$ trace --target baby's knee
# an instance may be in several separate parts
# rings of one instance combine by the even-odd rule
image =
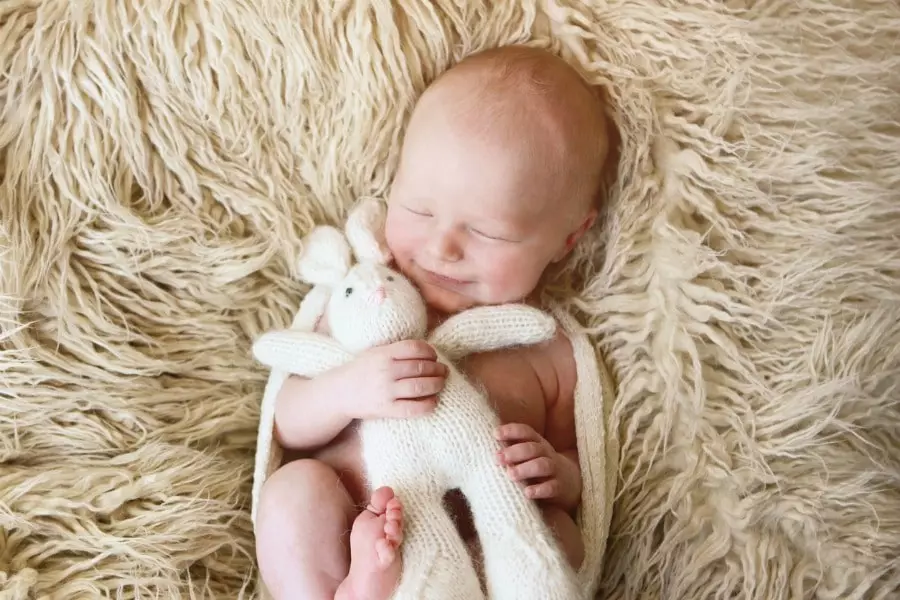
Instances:
[[[257,538],[263,545],[284,541],[285,535],[299,535],[302,531],[318,524],[333,522],[340,522],[342,526],[354,517],[354,508],[349,495],[334,470],[323,462],[311,459],[300,459],[286,464],[273,473],[263,485],[260,494],[257,519]]]
[[[261,490],[259,510],[260,514],[276,509],[281,513],[289,512],[292,507],[300,508],[333,504],[341,506],[350,500],[335,471],[324,462],[313,459],[299,459],[286,464],[273,473],[264,483]]]
[[[584,559],[584,545],[580,529],[570,515],[559,507],[553,506],[544,506],[542,510],[544,520],[556,537],[570,564],[576,569],[580,567]]]

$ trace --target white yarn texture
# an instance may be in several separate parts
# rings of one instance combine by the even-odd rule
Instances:
[[[443,506],[442,498],[449,489],[459,488],[468,499],[483,552],[487,597],[500,600],[573,600],[594,594],[603,548],[602,537],[607,527],[611,483],[605,468],[606,448],[595,432],[603,432],[602,410],[596,411],[586,424],[593,435],[580,431],[578,441],[586,468],[584,494],[580,519],[586,537],[587,556],[580,572],[574,574],[536,507],[508,477],[495,458],[499,445],[492,435],[499,421],[484,397],[452,363],[467,354],[550,340],[556,331],[556,320],[550,315],[523,305],[472,308],[447,320],[427,338],[450,371],[435,412],[426,417],[364,421],[360,429],[367,479],[373,488],[389,484],[404,504],[406,529],[402,551],[403,573],[394,597],[398,600],[433,600],[485,598],[465,546]],[[263,334],[253,346],[254,357],[273,369],[263,404],[254,488],[254,520],[260,486],[280,462],[281,451],[273,441],[274,399],[288,372],[310,378],[352,359],[354,353],[371,345],[424,336],[426,320],[423,300],[406,279],[380,264],[388,255],[361,248],[353,217],[368,211],[367,219],[355,219],[377,229],[375,203],[362,202],[349,218],[348,235],[361,262],[351,268],[340,281],[321,279],[300,308],[308,321],[296,320],[292,329]],[[591,346],[584,339],[572,339],[578,358],[578,405],[588,400],[598,410],[600,384]],[[340,243],[331,228],[317,228],[306,242],[304,260],[315,256],[318,266],[328,245]],[[333,338],[312,332],[317,312],[310,303],[327,312]],[[385,302],[371,302],[371,295],[379,286],[387,290]],[[345,249],[334,247],[333,257],[346,257]],[[560,315],[568,332],[574,322]],[[325,287],[333,291],[323,303]]]

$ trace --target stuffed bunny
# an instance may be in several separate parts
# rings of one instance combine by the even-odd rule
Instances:
[[[547,341],[555,334],[555,319],[539,310],[520,304],[472,308],[448,319],[426,338],[450,371],[434,412],[425,417],[363,421],[360,430],[366,475],[372,489],[389,485],[405,507],[405,534],[402,548],[403,572],[394,598],[405,600],[471,600],[485,597],[467,549],[442,504],[445,492],[459,488],[470,505],[483,553],[487,597],[498,600],[573,600],[582,596],[574,574],[537,508],[495,460],[500,446],[493,434],[500,422],[484,396],[453,364],[467,354]],[[334,227],[318,227],[307,237],[299,263],[300,277],[316,286],[304,301],[305,310],[327,314],[333,339],[317,333],[295,329],[266,333],[253,346],[254,357],[271,368],[311,378],[351,360],[355,353],[376,345],[426,336],[426,307],[420,294],[406,278],[387,267],[390,257],[378,235],[382,228],[382,211],[377,201],[362,201],[349,215],[345,237]],[[359,263],[352,265],[351,247]]]

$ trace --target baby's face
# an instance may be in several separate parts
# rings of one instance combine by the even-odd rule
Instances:
[[[401,163],[390,194],[386,227],[386,240],[399,269],[419,287],[428,305],[441,312],[454,313],[476,305],[489,305],[523,300],[535,290],[544,271],[550,263],[563,257],[577,238],[573,231],[573,206],[557,183],[561,178],[544,176],[553,167],[542,162],[540,151],[522,151],[482,136],[472,135],[446,121],[437,121],[410,131],[405,141]]]

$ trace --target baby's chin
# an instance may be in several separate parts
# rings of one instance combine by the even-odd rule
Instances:
[[[424,283],[417,283],[420,291],[429,309],[442,314],[449,315],[455,314],[481,304],[476,299],[448,290]]]
[[[484,306],[518,302],[528,302],[529,298],[523,298],[510,296],[497,298],[485,298],[474,295],[468,295],[452,290],[432,285],[428,283],[414,282],[422,295],[430,311],[444,315],[449,316],[477,306]]]

